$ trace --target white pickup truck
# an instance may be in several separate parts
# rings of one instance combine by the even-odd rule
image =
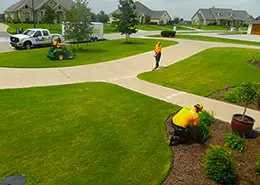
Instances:
[[[45,29],[28,29],[21,34],[10,35],[10,44],[17,49],[22,48],[29,49],[33,47],[46,46],[50,46],[52,43],[55,37],[60,37],[62,41],[63,39],[62,35],[58,34],[50,34],[49,30]]]

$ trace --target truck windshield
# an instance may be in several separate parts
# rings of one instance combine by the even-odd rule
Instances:
[[[23,34],[25,35],[32,36],[35,32],[36,31],[30,30],[26,30]]]

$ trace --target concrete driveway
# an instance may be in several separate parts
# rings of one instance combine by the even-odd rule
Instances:
[[[5,52],[14,51],[14,49],[10,46],[9,41],[9,36],[11,36],[7,33],[6,29],[7,31],[8,26],[4,24],[0,23],[0,52]]]

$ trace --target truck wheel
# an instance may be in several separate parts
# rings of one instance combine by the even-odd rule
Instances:
[[[25,42],[24,45],[25,49],[31,49],[31,45],[33,45],[29,42]]]

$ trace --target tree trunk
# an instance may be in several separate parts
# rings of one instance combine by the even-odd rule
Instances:
[[[248,104],[247,102],[243,113],[242,119],[244,122],[245,115],[247,110]]]
[[[128,34],[126,32],[126,43],[128,43]]]

